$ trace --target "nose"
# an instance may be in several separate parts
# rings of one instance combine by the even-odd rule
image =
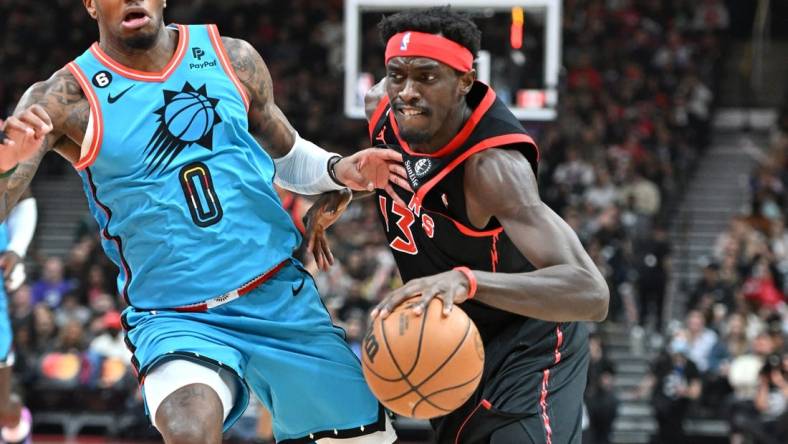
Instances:
[[[419,101],[420,97],[420,93],[417,87],[416,82],[410,79],[406,79],[402,89],[401,90],[398,95],[403,102],[407,104],[413,104]]]

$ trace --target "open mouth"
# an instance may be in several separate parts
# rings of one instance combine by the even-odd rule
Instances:
[[[398,113],[406,117],[410,117],[421,116],[426,115],[426,113],[423,109],[419,108],[409,107],[402,107],[397,109]]]
[[[124,28],[131,29],[137,29],[142,27],[146,25],[150,22],[150,17],[144,12],[140,10],[134,10],[127,13],[124,17],[122,24]]]

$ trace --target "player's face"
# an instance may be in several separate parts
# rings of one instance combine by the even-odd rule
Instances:
[[[149,49],[154,45],[159,32],[163,24],[163,12],[165,0],[84,0],[88,12],[98,21],[100,27],[129,48],[136,49]]]
[[[444,127],[452,113],[461,112],[460,106],[472,83],[472,75],[465,74],[461,75],[449,66],[431,59],[422,57],[394,57],[387,63],[386,90],[399,128],[400,136],[411,145],[428,144]]]

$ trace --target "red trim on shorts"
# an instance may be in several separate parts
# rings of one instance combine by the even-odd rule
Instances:
[[[165,67],[161,71],[155,72],[147,72],[134,69],[126,66],[116,61],[103,51],[97,41],[90,47],[90,51],[99,62],[112,70],[125,77],[133,80],[149,82],[164,82],[175,71],[180,64],[186,52],[188,46],[189,34],[188,27],[183,25],[177,25],[179,36],[177,45],[172,57]]]
[[[237,89],[247,111],[248,113],[250,106],[250,100],[246,91],[232,66],[229,56],[223,43],[218,29],[215,24],[207,25],[210,38],[213,47],[219,58],[221,65],[228,76]]]
[[[548,368],[543,371],[542,387],[540,397],[540,406],[542,410],[542,418],[545,429],[546,437],[546,444],[552,444],[552,433],[548,411],[548,407],[547,400],[549,392],[548,386],[549,382],[550,369]],[[561,360],[561,356],[560,347],[563,341],[563,334],[559,325],[556,326],[556,337],[557,335],[556,345],[554,351],[554,359],[553,366],[557,365]]]
[[[458,430],[457,434],[455,438],[455,444],[459,444],[461,435],[464,428],[468,422],[475,414],[479,409],[479,408],[483,407],[489,411],[492,407],[491,403],[485,399],[482,399],[481,401],[471,412],[465,419]]]
[[[82,157],[80,143],[80,158],[74,165],[75,169],[82,170],[92,165],[97,157],[103,141],[103,121],[100,103],[96,94],[83,72],[76,62],[73,61],[66,65],[67,67],[79,84],[88,101],[91,114],[93,118],[93,138],[87,153]]]
[[[288,259],[283,261],[267,272],[251,281],[243,286],[237,290],[239,295],[242,296],[247,294],[268,280],[281,270],[288,262],[290,260]]]
[[[261,285],[272,277],[284,267],[288,263],[290,259],[286,259],[268,271],[248,282],[239,288],[225,294],[201,303],[192,304],[174,308],[173,311],[190,313],[199,312],[205,312],[210,308],[209,304],[215,301],[222,301],[212,306],[215,307],[229,301],[242,297]],[[237,296],[233,297],[233,293],[237,293]]]
[[[461,146],[468,138],[472,133],[479,122],[495,101],[496,95],[492,88],[488,87],[484,97],[480,103],[468,119],[462,128],[452,139],[448,144],[433,153],[424,153],[414,152],[404,140],[400,136],[395,116],[393,112],[388,115],[394,132],[402,149],[410,155],[428,157],[441,157],[447,155]]]
[[[379,101],[377,106],[375,110],[370,118],[368,122],[368,129],[370,140],[374,142],[374,136],[373,132],[380,118],[389,104],[389,100],[387,95],[383,95]]]

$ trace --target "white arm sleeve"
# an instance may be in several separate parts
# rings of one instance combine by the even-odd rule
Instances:
[[[21,257],[24,258],[31,242],[35,231],[37,219],[37,207],[35,198],[30,197],[17,203],[10,213],[7,220],[7,226],[9,237],[9,242],[7,250],[13,251]]]
[[[274,160],[276,171],[274,182],[281,187],[293,192],[306,195],[314,195],[345,188],[330,177],[328,167],[329,160],[340,155],[334,153],[330,153],[296,134],[294,144],[289,153],[283,157]]]

